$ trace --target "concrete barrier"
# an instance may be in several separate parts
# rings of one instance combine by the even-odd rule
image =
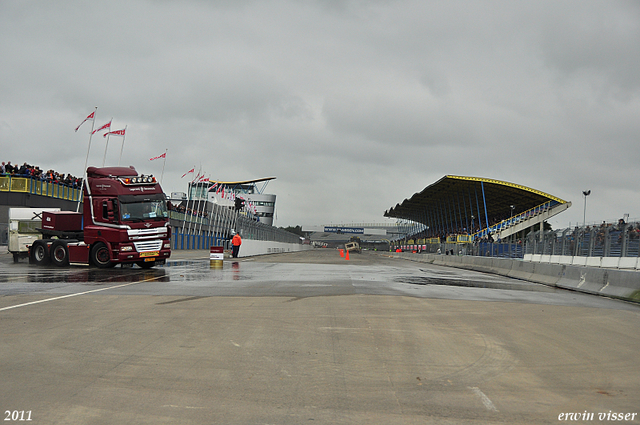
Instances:
[[[601,267],[602,263],[602,257],[586,257],[587,260],[586,261],[585,265],[588,267]]]
[[[572,258],[572,262],[571,264],[575,266],[586,266],[588,257],[575,256]]]
[[[513,261],[511,270],[508,272],[507,276],[518,279],[524,280],[531,281],[535,273],[535,263],[524,261]]]
[[[572,264],[573,258],[572,256],[564,255],[563,256],[559,256],[559,264],[565,265],[569,265]]]
[[[637,256],[636,258],[632,257],[621,257],[618,266],[618,268],[623,269],[637,269],[639,264]]]
[[[242,257],[277,253],[292,252],[313,249],[310,245],[269,241],[254,240],[248,239],[243,239],[241,247],[239,252],[239,256]]]
[[[560,280],[562,276],[564,270],[566,266],[555,264],[538,263],[534,263],[534,272],[531,278],[531,281],[548,285],[555,286]]]
[[[598,295],[619,298],[640,303],[640,272],[635,268],[640,260],[636,258],[629,260],[625,263],[628,270],[594,267],[588,267],[584,265],[566,264],[570,259],[574,264],[576,259],[584,259],[586,264],[586,257],[574,257],[562,256],[565,264],[560,264],[532,262],[514,259],[468,256],[452,256],[431,254],[393,253],[392,256],[410,260],[431,263],[436,265],[461,268],[500,275],[542,284]]]
[[[601,269],[590,267],[580,267],[568,266],[564,271],[561,279],[557,284],[558,287],[577,290],[595,294],[599,294],[605,285],[608,278],[608,270]]]
[[[618,268],[620,263],[621,257],[601,257],[600,267],[605,268]]]

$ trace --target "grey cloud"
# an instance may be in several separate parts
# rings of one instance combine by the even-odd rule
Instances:
[[[72,129],[97,105],[99,123],[112,117],[118,126],[129,125],[125,154],[129,163],[159,175],[161,166],[147,159],[169,149],[164,178],[167,191],[186,191],[184,172],[196,165],[213,178],[232,179],[278,176],[270,188],[278,190],[280,225],[382,219],[382,212],[447,174],[474,175],[522,183],[580,203],[580,192],[589,186],[595,190],[590,207],[594,217],[628,212],[640,218],[636,185],[640,103],[639,50],[640,8],[636,2],[544,1],[527,3],[506,1],[466,2],[323,0],[308,2],[282,1],[177,1],[143,0],[103,2],[19,2],[0,2],[0,140],[4,160],[28,161],[74,173],[82,170],[87,145],[86,128],[75,134]],[[95,139],[90,162],[102,163],[102,139]],[[557,219],[565,223],[582,214],[576,206]],[[109,158],[118,158],[110,146]]]

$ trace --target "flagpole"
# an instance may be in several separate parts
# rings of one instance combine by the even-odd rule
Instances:
[[[187,209],[188,211],[189,202],[191,199],[191,191],[188,184],[188,191],[187,206],[185,209],[185,215],[182,228],[182,234],[184,234],[185,227],[186,223],[186,219],[189,214],[188,215]],[[192,171],[190,171],[184,174],[183,177],[190,173]],[[195,172],[195,165],[192,170]]]
[[[165,149],[165,151],[163,165],[161,174],[160,183],[162,185],[164,171],[166,163],[166,156],[168,149]]]
[[[107,134],[107,138],[105,146],[105,150],[104,153],[102,166],[104,167],[105,165],[107,150],[108,145],[110,137],[110,134]]]
[[[87,170],[88,161],[93,133],[95,121],[95,115],[97,111],[97,105],[94,109],[92,124],[92,126],[89,139],[88,148],[83,171],[83,181],[80,194],[78,198],[78,204],[77,202],[76,212],[79,212],[80,203],[83,197],[83,188],[85,184],[87,175],[86,169]]]
[[[197,199],[197,186],[194,191],[194,182],[196,181],[200,174],[201,168],[201,166],[200,166],[197,177],[194,177],[191,183],[191,192],[194,192],[194,193]],[[194,226],[194,231],[195,233],[195,228],[197,223],[195,223],[192,221],[190,221],[189,229],[188,231],[191,235],[192,233],[192,223]],[[200,202],[198,197],[198,207],[195,208],[196,218],[195,218],[197,221],[197,213],[199,208]],[[195,206],[195,199],[194,197],[192,204],[192,206]],[[193,212],[193,207],[192,209],[192,214]]]
[[[125,140],[127,126],[126,125],[124,130],[125,130],[123,134],[123,138],[122,142],[120,155],[119,159],[118,166],[120,166],[122,156]]]
[[[202,226],[204,219],[204,214],[207,203],[207,200],[208,192],[206,189],[203,194],[204,199],[204,203],[202,208],[200,220],[200,225],[198,230],[198,234],[199,232],[201,235],[202,230]],[[200,180],[201,184],[202,182],[202,177]]]

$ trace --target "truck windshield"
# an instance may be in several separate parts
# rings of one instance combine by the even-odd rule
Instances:
[[[169,216],[164,197],[155,199],[135,199],[135,201],[131,199],[122,199],[123,197],[120,200],[120,215],[121,221],[144,221],[157,219],[158,220],[165,220]]]

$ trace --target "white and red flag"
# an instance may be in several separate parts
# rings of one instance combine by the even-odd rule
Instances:
[[[99,128],[93,131],[92,134],[94,134],[101,131],[106,129],[110,129],[112,121],[112,120],[107,123]]]
[[[151,158],[148,160],[152,161],[157,159],[166,158],[166,152],[162,154],[162,155]]]
[[[110,131],[108,132],[103,135],[103,137],[107,137],[108,135],[125,136],[125,129],[120,129],[122,130]]]
[[[76,127],[75,131],[77,132],[81,125],[85,123],[86,121],[91,120],[93,121],[95,118],[95,111],[94,111],[85,118],[81,123],[81,124]]]
[[[183,178],[187,175],[191,173],[194,173],[195,172],[195,168],[193,168],[187,172],[180,177]]]

